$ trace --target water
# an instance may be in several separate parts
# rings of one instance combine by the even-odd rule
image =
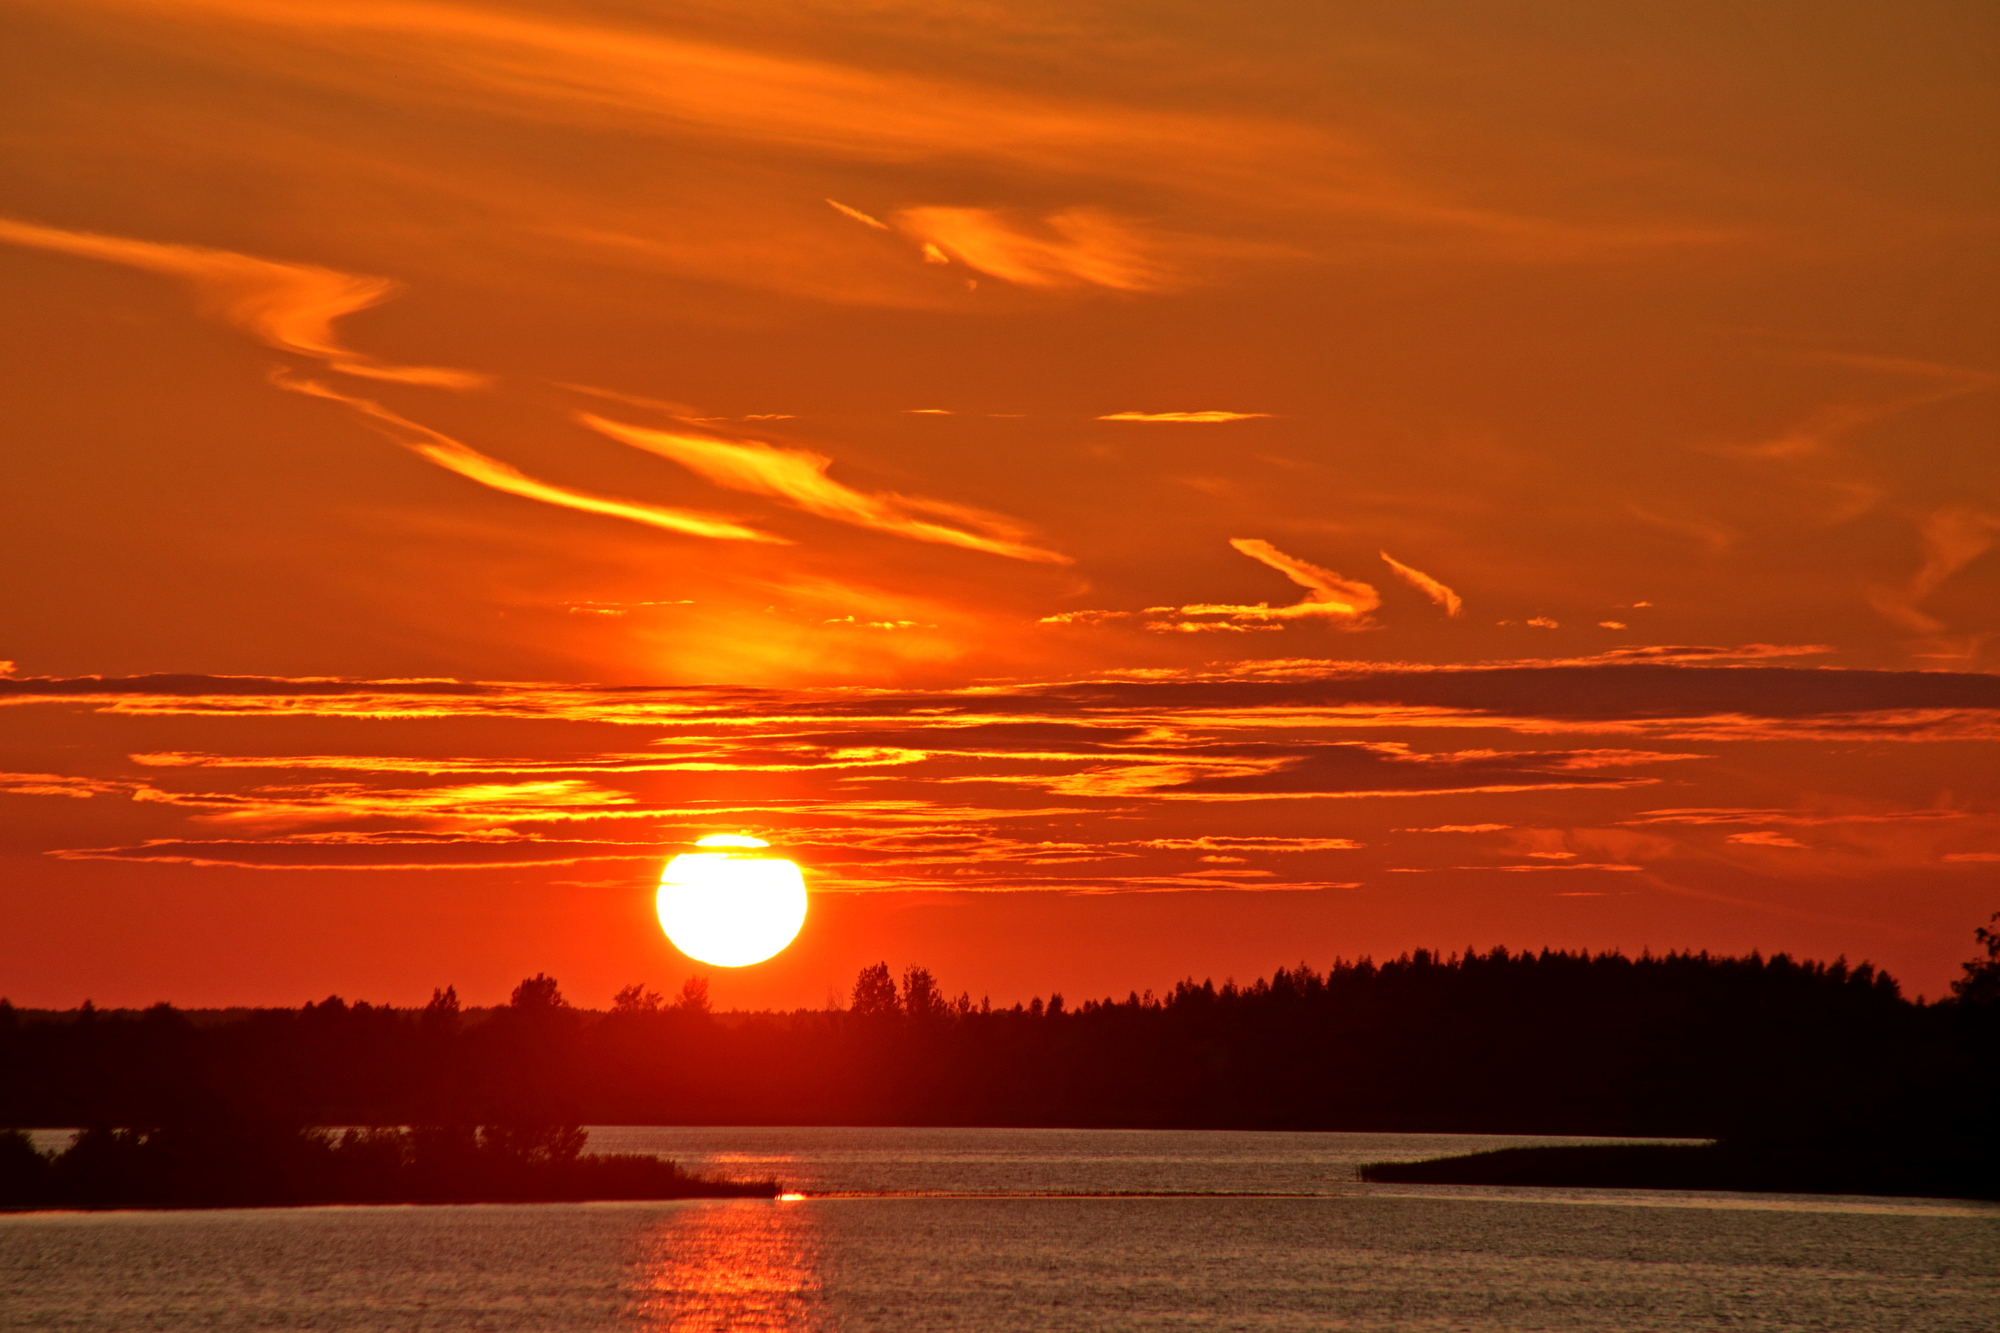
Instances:
[[[1550,1140],[1439,1136],[1084,1131],[614,1128],[593,1131],[594,1150],[666,1152],[688,1165],[746,1177],[777,1176],[811,1197],[786,1200],[0,1215],[0,1330],[620,1330],[638,1333],[780,1330],[1152,1331],[1231,1330],[1993,1330],[2000,1321],[2000,1206],[1933,1201],[1363,1185],[1351,1178],[1354,1163]]]

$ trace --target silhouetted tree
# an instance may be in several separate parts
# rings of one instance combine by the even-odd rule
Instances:
[[[926,1020],[944,1017],[947,1011],[947,1004],[935,979],[928,969],[912,964],[904,971],[901,1001],[904,1013],[912,1019]]]
[[[620,1014],[645,1014],[658,1012],[662,1004],[662,998],[659,993],[648,990],[641,983],[635,983],[619,990],[614,996],[612,1012]]]
[[[442,989],[434,988],[432,997],[425,1007],[426,1016],[435,1016],[439,1019],[455,1021],[461,1012],[461,1003],[454,986],[448,985]]]
[[[1989,921],[1989,925],[1976,928],[1974,934],[1978,943],[1984,946],[1985,957],[1972,959],[1963,964],[1964,976],[1951,984],[1955,998],[1967,1003],[2000,1003],[2000,927],[2000,912],[1995,912]]]
[[[510,999],[510,1006],[518,1010],[557,1009],[570,1007],[561,993],[556,979],[539,973],[533,977],[525,979],[513,990]]]
[[[896,985],[885,961],[861,969],[854,984],[850,1006],[850,1013],[862,1018],[885,1018],[895,1016],[901,1012]]]
[[[707,977],[700,975],[691,975],[685,982],[674,1004],[675,1009],[684,1013],[704,1015],[710,1013],[709,984]]]

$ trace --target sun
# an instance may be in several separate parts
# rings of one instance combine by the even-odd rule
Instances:
[[[800,869],[790,861],[738,849],[760,849],[770,845],[756,838],[727,834],[703,837],[697,847],[734,849],[677,855],[665,865],[657,898],[657,912],[663,930],[676,948],[693,959],[718,966],[741,967],[764,961],[786,948],[800,931],[807,911],[807,895]]]

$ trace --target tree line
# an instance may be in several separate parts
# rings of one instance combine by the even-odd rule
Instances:
[[[845,1006],[787,1012],[712,1014],[699,981],[671,999],[630,986],[605,1011],[574,1007],[547,975],[525,979],[505,1006],[468,1011],[446,987],[421,1009],[328,1000],[289,1010],[22,1011],[0,1000],[0,1126],[767,1124],[938,1125],[1297,1129],[1726,1137],[1735,1142],[1909,1132],[1943,1145],[1987,1140],[2000,1100],[2000,932],[1980,931],[1985,951],[1945,1003],[1912,1003],[1876,968],[1758,956],[1483,951],[1296,966],[1246,984],[1183,981],[1169,992],[1069,1003],[1059,994],[1004,1008],[948,995],[927,969],[864,968]]]

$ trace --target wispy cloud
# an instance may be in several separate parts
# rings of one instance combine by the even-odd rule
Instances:
[[[1922,562],[1906,583],[1896,587],[1878,587],[1870,590],[1870,602],[1881,614],[1909,630],[1931,635],[1945,628],[1945,623],[1921,609],[1921,604],[1947,580],[2000,542],[2000,517],[1969,505],[1950,505],[1931,512],[1918,525],[1923,551]]]
[[[817,453],[746,440],[733,440],[630,425],[585,413],[578,419],[607,436],[673,461],[724,488],[771,497],[818,516],[916,540],[944,544],[1029,561],[1068,563],[1067,556],[1025,543],[1025,531],[1007,519],[948,502],[891,494],[864,494],[825,475],[833,460]],[[957,525],[939,522],[935,518],[948,518]]]
[[[0,242],[69,254],[182,278],[196,287],[206,307],[221,318],[275,348],[318,360],[334,371],[374,379],[463,389],[486,383],[489,377],[464,370],[385,363],[350,349],[339,341],[332,328],[334,320],[380,303],[398,289],[389,279],[348,274],[314,265],[267,260],[225,250],[70,231],[0,217]]]
[[[1837,442],[1864,427],[1915,408],[1994,388],[2000,381],[2000,374],[1904,357],[1819,353],[1804,359],[1908,382],[1914,380],[1919,386],[1897,394],[1860,396],[1817,409],[1776,435],[1752,443],[1710,446],[1713,452],[1740,457],[1779,460],[1808,458],[1826,453]]]
[[[1621,822],[1628,825],[1673,824],[1706,825],[1778,824],[1790,826],[1809,826],[1882,823],[1897,824],[1963,820],[1969,816],[1963,810],[1933,808],[1879,812],[1817,812],[1806,810],[1720,807],[1652,810]]]
[[[900,211],[897,225],[920,240],[938,258],[953,258],[982,273],[1017,285],[1039,288],[1094,286],[1129,292],[1165,290],[1178,284],[1177,273],[1160,256],[1160,246],[1136,226],[1096,209],[1076,208],[1051,215],[1036,229],[995,210],[982,208],[925,207]]]
[[[1349,219],[1393,231],[1403,248],[1434,252],[1441,246],[1508,259],[1572,262],[1733,239],[1727,229],[1674,222],[1594,223],[1477,202],[1442,184],[1430,185],[1352,132],[1259,116],[1120,105],[1110,98],[1034,95],[975,80],[922,76],[678,36],[633,15],[612,23],[477,4],[413,0],[392,4],[301,5],[281,0],[87,0],[94,8],[164,19],[189,34],[221,28],[234,47],[254,33],[278,49],[264,58],[291,76],[386,100],[448,100],[485,113],[723,141],[817,158],[893,166],[919,162],[969,162],[1013,176],[1118,182],[1219,207]],[[1052,266],[1017,254],[998,263],[1046,275]],[[1086,209],[1056,214],[1086,233],[1092,226]],[[338,58],[299,59],[300,50]]]
[[[1147,632],[1189,634],[1277,632],[1289,624],[1317,622],[1338,624],[1349,629],[1368,628],[1369,614],[1381,604],[1378,591],[1370,585],[1355,581],[1287,554],[1261,539],[1230,539],[1230,545],[1239,552],[1274,569],[1308,591],[1302,601],[1286,605],[1205,603],[1150,607],[1138,612],[1093,609],[1056,613],[1039,619],[1043,625],[1094,625],[1136,619]]]
[[[363,415],[389,438],[436,465],[482,485],[504,493],[565,508],[617,518],[681,534],[723,540],[787,544],[786,539],[759,531],[719,516],[601,496],[544,482],[483,454],[453,438],[398,415],[369,400],[344,394],[315,381],[280,375],[272,378],[279,388],[340,403]]]
[[[1165,838],[1148,840],[1138,845],[1165,850],[1196,850],[1214,852],[1286,853],[1360,849],[1365,843],[1346,838],[1207,835],[1193,838]]]
[[[1095,419],[1102,421],[1176,423],[1209,424],[1268,418],[1273,414],[1257,412],[1248,413],[1216,410],[1199,411],[1142,412],[1130,411],[1101,415]]]
[[[1428,574],[1399,562],[1383,551],[1378,554],[1395,574],[1424,593],[1434,602],[1443,607],[1448,617],[1457,617],[1462,609],[1462,600],[1455,591]]]
[[[1729,835],[1726,842],[1739,845],[1760,846],[1793,849],[1804,849],[1807,845],[1788,835],[1770,830],[1758,830]]]
[[[0,794],[20,796],[39,796],[87,799],[100,795],[127,793],[131,784],[81,776],[20,772],[0,772]]]
[[[1197,604],[1180,607],[1181,614],[1191,616],[1219,616],[1237,622],[1284,621],[1319,619],[1344,622],[1351,628],[1365,624],[1369,613],[1381,605],[1378,591],[1370,585],[1353,580],[1280,551],[1269,542],[1259,539],[1231,538],[1229,544],[1239,552],[1275,570],[1308,591],[1304,600],[1275,608],[1262,603],[1253,605]]]
[[[869,214],[828,197],[825,202],[838,212],[871,228],[884,231],[889,230],[889,226]]]

